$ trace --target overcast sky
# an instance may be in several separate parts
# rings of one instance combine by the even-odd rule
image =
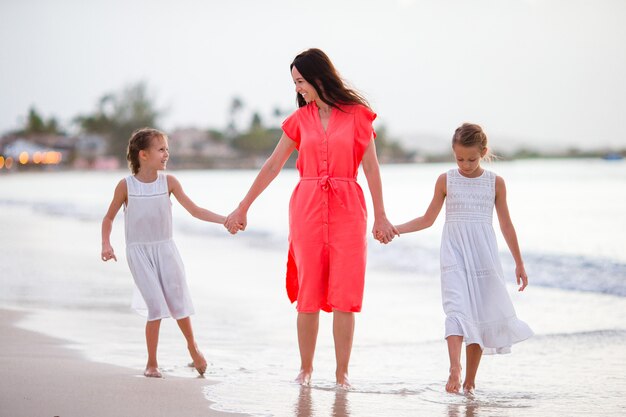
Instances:
[[[227,124],[229,103],[235,95],[242,98],[248,111],[259,111],[267,122],[277,122],[271,117],[272,109],[295,110],[295,95],[288,65],[296,54],[309,47],[325,49],[345,79],[365,94],[392,136],[413,142],[417,136],[432,138],[429,147],[446,146],[454,129],[465,120],[483,124],[495,148],[626,146],[626,0],[327,0],[305,1],[273,0],[175,0],[1,0],[0,9],[0,133],[19,127],[31,105],[47,118],[55,116],[67,127],[74,116],[93,111],[100,97],[137,81],[146,81],[158,107],[167,109],[161,127],[167,130],[184,126],[224,128]]]

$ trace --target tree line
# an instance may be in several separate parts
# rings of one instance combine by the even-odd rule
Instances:
[[[160,119],[166,112],[155,107],[155,99],[150,96],[146,82],[138,82],[127,86],[119,91],[105,94],[97,101],[95,109],[88,113],[77,115],[71,122],[77,127],[79,135],[98,135],[106,140],[107,145],[106,154],[117,158],[123,162],[129,137],[135,129],[145,126],[160,128]],[[259,112],[254,112],[247,128],[237,126],[236,119],[246,105],[240,97],[234,97],[229,106],[229,119],[225,130],[212,128],[206,130],[214,140],[226,143],[244,156],[262,156],[269,155],[275,146],[282,132],[279,127],[265,126]],[[13,133],[25,136],[45,134],[67,135],[55,118],[45,119],[32,107],[28,113],[23,128]],[[407,151],[396,141],[389,139],[386,126],[378,126],[376,144],[379,157],[395,161],[408,160],[412,157],[412,153]],[[272,112],[277,118],[285,115],[280,109],[276,108]]]

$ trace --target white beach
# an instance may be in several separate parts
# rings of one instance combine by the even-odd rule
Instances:
[[[202,394],[202,388],[214,382],[199,378],[188,378],[170,377],[158,380],[145,378],[135,369],[88,361],[78,350],[67,346],[67,341],[46,336],[14,327],[27,313],[15,310],[0,310],[0,367],[2,374],[0,381],[0,415],[9,417],[62,416],[66,417],[145,416],[170,416],[179,415],[203,417],[233,416],[212,410]]]
[[[624,197],[603,192],[626,184],[624,165],[594,167],[601,177],[586,184],[550,176],[550,184],[542,177],[563,167],[522,162],[515,164],[500,163],[490,169],[510,177],[511,209],[529,269],[531,286],[522,294],[517,292],[510,273],[510,292],[519,317],[530,324],[537,336],[513,347],[513,354],[484,358],[479,369],[476,400],[443,392],[448,369],[438,275],[438,228],[402,237],[385,247],[370,241],[364,309],[358,316],[351,367],[352,390],[347,393],[334,388],[334,359],[330,315],[322,315],[312,388],[302,389],[292,382],[299,366],[294,307],[289,304],[283,287],[286,258],[286,205],[296,175],[286,170],[251,210],[247,232],[231,237],[220,225],[204,224],[175,209],[175,239],[183,258],[196,311],[192,319],[198,340],[210,364],[206,379],[199,379],[188,363],[184,341],[173,320],[164,320],[158,354],[166,379],[158,382],[140,377],[145,363],[144,320],[129,309],[132,282],[123,254],[123,218],[117,218],[112,239],[120,262],[100,262],[100,222],[116,181],[126,173],[77,173],[24,174],[1,177],[0,220],[0,307],[4,324],[17,324],[0,343],[3,377],[2,410],[20,410],[44,383],[57,386],[41,395],[48,399],[40,415],[78,415],[67,409],[56,409],[63,388],[94,401],[75,400],[75,412],[84,415],[160,415],[129,408],[157,395],[163,415],[176,415],[181,400],[191,409],[183,415],[213,415],[217,410],[264,416],[467,416],[620,415],[625,407],[626,375],[626,307],[624,233],[605,234],[609,223],[623,232]],[[443,166],[383,167],[388,215],[396,222],[405,221],[410,213],[418,216],[431,196],[434,177]],[[253,171],[186,171],[174,172],[194,200],[212,210],[226,214],[250,183]],[[585,199],[560,218],[549,206],[568,206],[571,188],[587,194]],[[127,412],[91,413],[92,404],[105,404],[129,402]],[[95,388],[110,386],[123,392],[111,397]],[[505,271],[511,272],[511,264],[501,246]],[[574,238],[564,234],[572,224],[579,232]],[[411,185],[417,194],[401,192]],[[585,162],[565,161],[552,164],[581,164]],[[534,178],[515,175],[533,171]],[[556,197],[539,205],[552,192]],[[0,416],[29,415],[0,412]],[[606,199],[594,201],[594,192]],[[37,365],[28,359],[37,354]]]

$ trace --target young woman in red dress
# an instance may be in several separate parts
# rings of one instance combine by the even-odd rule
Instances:
[[[342,387],[349,387],[348,372],[355,323],[354,312],[361,311],[366,260],[366,234],[367,212],[362,189],[356,181],[359,164],[363,167],[372,198],[375,218],[372,233],[382,243],[390,242],[398,232],[386,217],[383,200],[381,179],[374,141],[375,133],[371,125],[376,116],[369,107],[367,101],[357,92],[345,86],[327,55],[319,49],[309,49],[296,56],[290,67],[297,95],[298,109],[284,121],[282,135],[275,149],[263,166],[240,205],[228,217],[225,225],[232,234],[245,229],[247,222],[247,212],[253,202],[276,177],[293,151],[298,150],[297,168],[300,174],[300,181],[293,191],[289,207],[290,242],[287,269],[287,293],[292,302],[297,302],[298,319],[297,324],[301,363],[301,369],[296,381],[304,385],[309,385],[313,369],[313,360],[318,331],[320,310],[333,312],[333,330],[336,358],[336,383]]]

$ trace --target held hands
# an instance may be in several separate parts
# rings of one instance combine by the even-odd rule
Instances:
[[[114,251],[111,245],[105,244],[103,244],[101,255],[101,259],[105,262],[111,259],[115,260],[117,263],[116,255],[115,257]]]
[[[235,210],[226,217],[226,221],[224,222],[224,226],[230,233],[234,235],[239,231],[244,231],[247,225],[247,212],[239,207],[238,206]]]
[[[520,266],[516,266],[515,272],[517,285],[521,285],[518,290],[519,292],[524,291],[528,284],[528,278],[525,269],[523,265],[518,265]]]
[[[393,240],[395,236],[399,236],[400,234],[396,227],[391,224],[386,217],[378,218],[375,220],[372,232],[374,237],[378,241],[383,244],[388,244]]]

